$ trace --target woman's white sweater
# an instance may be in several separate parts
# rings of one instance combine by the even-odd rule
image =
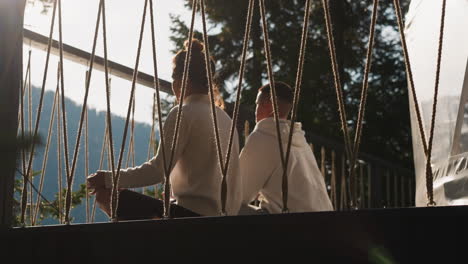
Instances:
[[[195,94],[185,98],[182,110],[182,119],[180,124],[178,141],[172,165],[169,169],[173,195],[177,199],[177,204],[202,215],[209,216],[219,215],[221,208],[221,187],[222,175],[218,161],[209,97],[205,95]],[[148,186],[163,182],[165,178],[162,149],[160,146],[155,157],[140,166],[121,170],[119,182],[119,188],[131,188]],[[226,210],[229,215],[234,215],[238,213],[241,204],[242,194],[241,178],[239,172],[239,149],[238,136],[236,132],[234,139],[229,169],[227,176],[227,199]],[[178,107],[174,107],[168,115],[164,125],[165,153],[167,165],[169,162],[175,126]],[[231,119],[222,109],[217,108],[217,118],[220,134],[221,147],[225,156],[228,142]],[[112,173],[106,172],[106,187],[112,186]]]

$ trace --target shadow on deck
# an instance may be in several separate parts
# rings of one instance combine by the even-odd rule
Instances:
[[[0,230],[2,259],[9,255],[23,258],[30,261],[49,260],[64,262],[82,263],[105,257],[109,260],[116,260],[120,263],[125,260],[133,262],[142,257],[148,259],[152,262],[167,257],[176,260],[183,258],[190,258],[196,262],[207,260],[222,262],[239,258],[245,261],[252,259],[266,259],[272,256],[287,259],[305,257],[304,262],[323,263],[415,263],[430,262],[447,263],[448,257],[452,258],[463,254],[468,236],[468,206],[452,207],[384,209],[338,212],[300,213],[283,215],[218,217],[92,224],[75,224],[68,226],[52,226],[6,229]],[[458,261],[466,262],[466,255]]]

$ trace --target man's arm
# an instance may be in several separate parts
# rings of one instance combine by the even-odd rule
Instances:
[[[259,192],[263,187],[273,172],[277,164],[272,163],[271,155],[276,152],[269,151],[271,147],[265,140],[264,136],[257,134],[254,131],[247,140],[245,145],[240,154],[240,164],[242,181],[243,191],[243,204],[248,204],[257,197]]]

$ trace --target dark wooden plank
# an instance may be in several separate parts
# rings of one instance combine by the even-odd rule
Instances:
[[[205,257],[221,262],[229,260],[267,259],[271,256],[291,260],[305,257],[304,263],[448,263],[450,258],[465,257],[464,238],[468,236],[468,229],[466,225],[468,218],[468,206],[450,207],[383,209],[336,212],[303,213],[276,215],[217,217],[165,220],[142,221],[96,224],[9,229],[0,232],[3,243],[2,249],[8,254],[21,254],[27,259],[38,261],[49,258],[65,261],[69,259],[79,263],[104,257],[108,260],[131,261],[142,258],[148,258],[152,260],[170,257],[174,260],[189,258],[193,260],[201,260]],[[23,247],[29,248],[23,253]]]

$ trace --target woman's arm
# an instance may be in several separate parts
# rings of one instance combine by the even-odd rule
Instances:
[[[134,188],[147,186],[156,184],[164,181],[165,177],[163,154],[162,145],[160,145],[157,154],[150,160],[139,166],[120,170],[119,183],[119,188]],[[168,166],[171,152],[172,142],[174,134],[177,112],[177,106],[170,111],[163,126],[165,140],[164,141],[166,161]],[[182,118],[181,122],[181,126],[179,129],[179,135],[178,139],[177,150],[174,154],[174,159],[171,167],[169,170],[169,174],[176,163],[187,141],[186,137],[188,133],[184,120]],[[105,184],[108,189],[112,186],[112,172],[106,172]]]

